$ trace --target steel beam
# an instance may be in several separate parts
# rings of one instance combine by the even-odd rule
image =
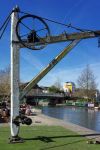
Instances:
[[[25,40],[23,40],[23,43],[27,45],[28,47],[32,47],[40,45],[49,44],[62,42],[69,41],[77,40],[81,39],[85,39],[99,37],[100,35],[100,31],[98,30],[96,31],[89,31],[81,32],[73,33],[69,34],[65,33],[55,36],[50,36],[42,38],[39,39],[39,42],[33,43],[29,43]],[[13,42],[19,44],[20,46],[20,48],[24,48],[26,46],[24,46],[19,42],[14,40]]]
[[[49,72],[63,57],[64,59],[64,56],[68,54],[80,41],[81,40],[75,40],[69,44],[63,51],[50,62],[46,67],[46,68],[43,69],[37,76],[33,78],[30,82],[23,90],[20,95],[20,99],[22,99],[35,85]]]

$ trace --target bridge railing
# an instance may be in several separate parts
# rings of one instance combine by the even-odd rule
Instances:
[[[44,97],[65,97],[63,93],[41,93],[37,92],[39,93],[33,93],[31,96]]]

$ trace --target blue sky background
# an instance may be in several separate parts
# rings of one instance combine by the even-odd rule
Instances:
[[[6,17],[15,5],[19,6],[21,11],[29,12],[30,13],[48,18],[57,21],[68,24],[71,23],[75,26],[85,29],[99,30],[100,28],[100,1],[98,0],[0,0],[0,26],[1,26]],[[77,79],[81,72],[86,66],[88,64],[89,64],[94,73],[95,76],[98,83],[98,87],[100,90],[100,48],[98,48],[98,42],[97,38],[92,39],[82,40],[79,45],[78,45],[58,64],[39,82],[39,84],[45,86],[49,86],[53,84],[58,80],[63,84],[64,82],[68,81],[72,81],[76,83]],[[61,43],[49,45],[43,50],[39,51],[32,51],[28,49],[21,49],[20,52],[20,72],[21,80],[24,81],[29,81],[38,73],[62,50],[67,44],[67,42],[63,43]],[[3,69],[7,67],[10,63],[10,23],[3,37],[0,41],[0,69]],[[52,24],[51,24],[47,22],[49,24],[51,32],[52,35],[59,34],[65,30],[68,32],[67,28],[58,25]]]

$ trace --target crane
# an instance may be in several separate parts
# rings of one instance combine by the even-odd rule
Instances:
[[[21,116],[19,113],[19,100],[23,99],[24,97],[32,88],[34,86],[60,61],[82,40],[85,39],[99,37],[100,35],[100,30],[95,31],[89,30],[87,30],[79,32],[71,33],[69,34],[65,32],[61,34],[57,35],[51,35],[50,30],[45,20],[46,19],[41,18],[41,17],[30,14],[25,13],[24,16],[23,16],[19,18],[20,11],[18,7],[15,8],[14,8],[12,13],[11,16],[11,137],[10,141],[11,143],[16,142],[23,142],[23,140],[18,136],[20,127],[20,123],[23,123],[29,125],[32,123],[32,119],[25,117],[27,116]],[[65,47],[61,52],[61,53],[54,58],[40,73],[35,76],[23,90],[20,94],[19,92],[19,61],[20,49],[23,48],[27,48],[33,50],[40,50],[44,48],[49,44],[62,42],[66,42],[67,41],[71,43]],[[36,27],[39,27],[39,29],[35,29],[33,24],[32,29],[31,29],[29,25],[33,20],[34,23],[34,19],[36,23],[37,21]],[[30,22],[27,24],[28,20]]]

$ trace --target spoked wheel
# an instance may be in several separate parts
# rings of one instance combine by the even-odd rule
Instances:
[[[40,17],[32,15],[28,14],[30,15],[26,15],[20,18],[17,23],[16,28],[16,34],[20,43],[25,47],[26,47],[33,50],[38,50],[42,49],[47,45],[45,41],[41,41],[45,44],[39,45],[38,44],[41,38],[46,38],[44,37],[50,36],[50,31],[48,26],[44,20]]]

